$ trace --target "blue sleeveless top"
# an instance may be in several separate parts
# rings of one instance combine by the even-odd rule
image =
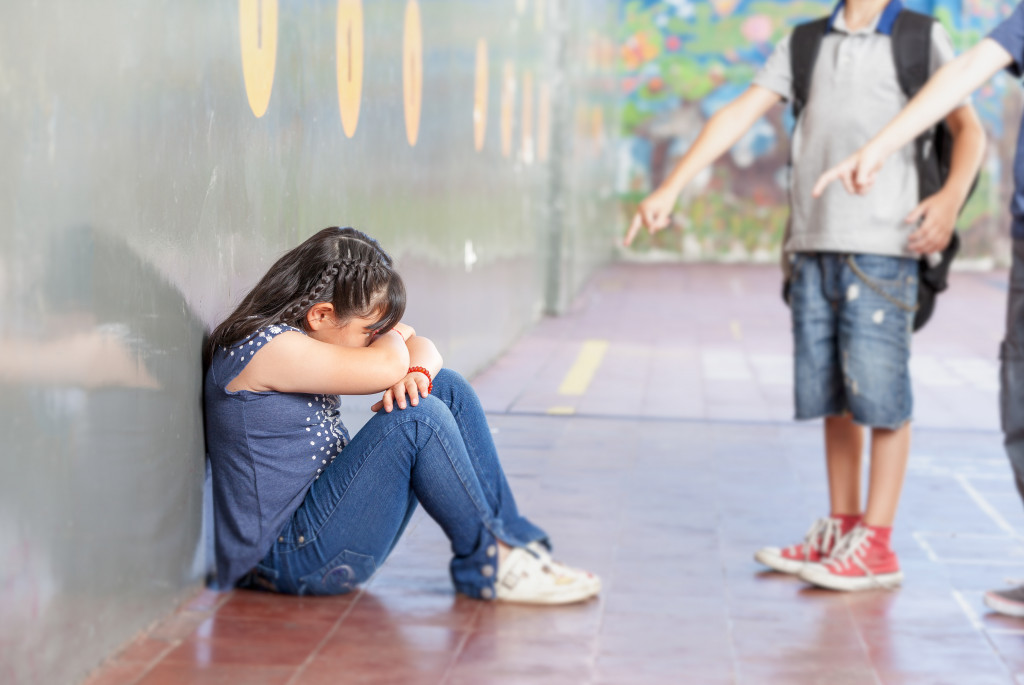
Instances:
[[[285,331],[305,332],[290,326],[272,325],[263,328],[234,346],[219,348],[214,354],[205,378],[204,391],[207,448],[212,468],[217,581],[221,589],[229,589],[267,554],[279,532],[302,502],[309,487],[348,442],[349,437],[339,415],[340,398],[336,395],[243,391],[231,392],[225,389],[264,344]]]

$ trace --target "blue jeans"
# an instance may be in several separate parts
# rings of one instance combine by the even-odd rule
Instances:
[[[807,419],[851,413],[854,422],[871,427],[898,429],[912,416],[912,393],[909,369],[910,347],[914,314],[911,310],[917,299],[917,259],[863,254],[850,255],[834,253],[798,253],[793,256],[790,299],[793,321],[796,419]]]
[[[292,594],[330,595],[348,592],[375,572],[394,548],[419,501],[451,541],[453,556],[449,569],[457,591],[474,598],[493,599],[497,557],[496,539],[515,547],[539,540],[547,544],[546,534],[520,515],[504,474],[481,405],[472,387],[458,374],[444,368],[434,380],[432,395],[420,399],[418,406],[374,415],[313,484],[265,558],[241,584]]]
[[[1013,258],[1010,277],[1007,314],[1006,333],[1001,348],[1001,378],[1000,397],[1001,419],[1006,451],[1012,466],[1018,491],[1024,499],[1024,239],[1014,239],[1012,252]]]

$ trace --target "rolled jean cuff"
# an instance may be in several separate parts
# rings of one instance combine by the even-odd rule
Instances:
[[[453,583],[457,592],[473,598],[489,600],[494,598],[495,594],[494,586],[498,567],[498,557],[497,538],[488,530],[482,527],[479,543],[470,555],[456,556],[451,560],[450,571]]]
[[[550,545],[546,533],[522,518],[520,524],[504,528],[498,523],[492,523],[492,527],[496,528],[500,538],[495,536],[488,527],[481,527],[480,541],[469,555],[453,557],[450,566],[450,572],[453,584],[458,593],[477,599],[492,600],[496,597],[495,584],[498,571],[498,539],[511,547],[524,547],[532,542],[539,542],[550,550]]]

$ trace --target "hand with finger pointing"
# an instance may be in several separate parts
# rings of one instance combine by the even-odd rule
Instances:
[[[813,189],[812,193],[815,198],[821,197],[828,185],[839,179],[848,193],[866,195],[872,188],[886,158],[870,143],[838,165],[827,171],[820,176]]]
[[[671,225],[671,213],[676,203],[677,193],[664,188],[659,188],[642,201],[639,205],[622,244],[628,247],[634,240],[642,228],[646,228],[652,236],[659,231]]]

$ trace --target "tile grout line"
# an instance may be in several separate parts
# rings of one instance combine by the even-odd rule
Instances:
[[[964,474],[956,474],[954,477],[980,509],[994,522],[997,527],[1018,541],[1024,540],[1024,538],[994,508],[981,493],[974,488],[969,482],[967,478]]]
[[[617,568],[617,563],[620,559],[620,549],[624,534],[625,526],[625,517],[621,515],[625,508],[626,488],[620,486],[614,488],[617,517],[614,537],[615,541],[614,553],[612,565],[613,570]],[[603,584],[600,598],[600,612],[597,632],[595,636],[595,652],[593,664],[592,676],[596,676],[598,672],[598,666],[603,630],[606,624],[608,591]],[[629,464],[632,471],[639,459],[639,452],[632,448],[629,452]],[[610,576],[612,588],[614,588],[619,575],[613,571]]]
[[[184,640],[178,639],[174,639],[168,647],[159,654],[156,658],[152,659],[136,677],[129,680],[127,685],[133,685],[139,682],[144,678],[158,666],[168,654],[182,644]],[[115,658],[111,663],[117,663]]]
[[[870,646],[864,636],[859,623],[856,618],[852,609],[850,594],[842,599],[846,612],[853,626],[854,631],[857,636],[867,662],[877,685],[884,685],[884,682],[872,658]]]
[[[980,618],[969,604],[960,591],[952,589],[952,595],[957,603],[964,612],[975,631],[981,635],[992,651],[993,654],[1006,670],[1008,675],[1012,678],[1014,677],[1014,670],[1004,657],[992,639],[991,635]]]
[[[366,590],[365,586],[360,588],[356,597],[342,613],[338,618],[335,623],[302,663],[297,666],[295,671],[286,683],[286,685],[293,685],[311,663],[321,650],[324,645],[333,637],[347,616],[353,611],[355,607],[365,594]]]
[[[470,625],[469,629],[465,631],[454,651],[450,660],[437,685],[445,685],[452,673],[464,648],[470,637],[474,632],[479,621],[479,617],[482,610],[482,604],[478,604],[475,609]]]
[[[100,663],[87,678],[86,684],[104,669],[117,662],[117,656],[121,653],[131,644],[140,639],[148,638],[151,633],[172,618],[188,611],[182,608],[208,588],[203,587],[196,591],[190,598],[183,600],[171,614],[155,621],[129,644],[124,646],[110,658]],[[182,644],[184,640],[180,638],[166,641],[170,644],[156,657],[149,662],[137,676],[128,680],[126,685],[134,685],[140,681],[154,669],[172,651]],[[222,593],[210,611],[211,616],[228,601],[232,592]]]
[[[593,683],[598,673],[598,661],[600,654],[601,638],[606,619],[607,598],[606,587],[602,584],[601,596],[597,599],[600,603],[600,609],[597,632],[594,641],[594,651],[592,655],[590,678],[588,682]],[[614,535],[615,544],[612,568],[616,568],[616,563],[619,559],[620,549],[620,543],[623,537],[624,523],[622,516],[618,515]],[[616,496],[615,503],[618,513],[623,509],[624,492],[622,488],[615,488]],[[631,465],[635,465],[638,456],[635,451],[631,451]],[[615,587],[616,575],[613,571],[610,575],[611,585]]]
[[[1021,540],[1021,536],[992,506],[982,494],[971,485],[966,475],[962,473],[954,474],[955,479],[974,502],[990,519],[998,528],[1015,540]],[[1014,677],[1013,669],[1003,656],[983,622],[960,591],[954,588],[950,591],[954,599],[966,616],[975,631],[981,635],[1010,677]]]
[[[984,624],[959,590],[953,588],[950,593],[965,615],[971,625],[977,632],[982,633],[986,632]]]
[[[913,531],[911,534],[914,539],[925,553],[929,561],[933,563],[940,564],[942,563],[930,543],[929,543],[923,538],[924,533],[921,531]]]
[[[539,418],[554,419],[586,419],[608,421],[636,421],[646,423],[676,423],[736,426],[814,428],[818,430],[816,423],[792,420],[716,418],[707,418],[696,416],[659,416],[591,413],[576,413],[565,415],[554,415],[534,410],[513,410],[506,412],[485,411],[488,416]],[[1002,430],[971,427],[924,426],[916,426],[917,431],[941,434],[956,433],[972,435],[1002,435]]]

